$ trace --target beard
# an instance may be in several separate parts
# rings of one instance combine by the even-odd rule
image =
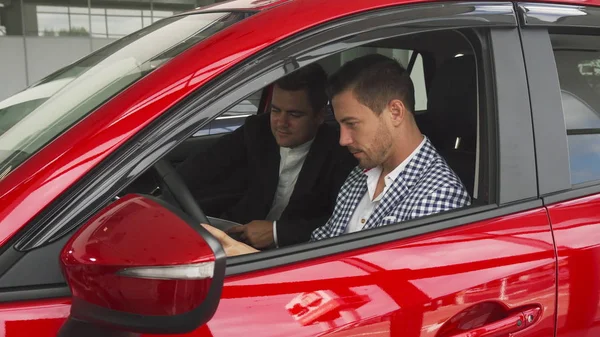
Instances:
[[[368,149],[361,149],[352,147],[348,147],[351,153],[359,152],[359,166],[363,169],[371,169],[381,165],[387,159],[390,149],[392,146],[392,138],[390,132],[383,123],[380,123]]]

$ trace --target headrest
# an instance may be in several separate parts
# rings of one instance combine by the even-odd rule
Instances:
[[[448,59],[437,71],[431,84],[428,97],[428,106],[427,111],[428,119],[434,122],[438,129],[443,127],[443,134],[447,137],[456,137],[467,138],[468,140],[475,141],[477,125],[477,75],[475,57],[470,55]]]
[[[599,110],[600,106],[600,96],[592,87],[581,73],[578,66],[582,54],[569,51],[555,51],[555,57],[561,90],[563,90],[575,95],[579,99],[584,101],[585,103],[594,108],[591,110]]]
[[[561,90],[562,105],[564,113],[565,122],[567,130],[589,128],[600,128],[600,115],[587,103],[576,95],[566,90]]]

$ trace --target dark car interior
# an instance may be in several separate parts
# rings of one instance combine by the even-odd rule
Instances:
[[[463,182],[473,199],[473,204],[486,204],[488,192],[481,189],[488,184],[479,184],[479,171],[485,168],[480,159],[479,124],[480,126],[478,93],[477,62],[472,47],[466,36],[468,31],[449,31],[431,32],[389,39],[334,55],[319,61],[330,74],[353,56],[360,56],[369,53],[382,53],[388,56],[403,56],[405,60],[398,60],[410,71],[412,80],[422,82],[422,86],[415,85],[415,95],[424,103],[416,107],[415,116],[422,133],[429,137],[434,145]],[[239,113],[235,111],[239,104],[233,107],[180,145],[167,156],[166,160],[174,167],[194,153],[210,146],[218,139],[241,125],[248,114],[269,113],[271,86],[267,86],[244,101],[246,113]],[[217,217],[233,204],[243,195],[248,178],[240,167],[234,174],[214,182],[199,193],[195,191],[196,202],[207,216]],[[153,172],[149,171],[127,189],[156,193],[160,184]],[[325,122],[338,126],[332,112]],[[229,124],[225,128],[214,126],[218,123]],[[202,168],[198,168],[198,174],[202,174]]]

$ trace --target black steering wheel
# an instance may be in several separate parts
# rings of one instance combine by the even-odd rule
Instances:
[[[171,164],[166,159],[161,159],[153,166],[156,173],[159,187],[164,197],[177,203],[181,208],[186,213],[199,223],[205,223],[224,231],[239,224],[223,219],[211,217],[207,217],[196,201],[189,189],[179,174]]]

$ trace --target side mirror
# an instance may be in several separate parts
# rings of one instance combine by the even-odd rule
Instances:
[[[214,314],[220,300],[225,271],[226,256],[219,242],[200,225],[191,221],[187,215],[156,198],[138,195],[127,195],[108,206],[78,230],[64,248],[60,256],[61,264],[73,296],[70,317],[61,330],[60,336],[76,335],[68,332],[76,327],[77,335],[81,335],[82,324],[89,329],[99,327],[113,331],[125,331],[160,334],[189,332],[206,323]]]

